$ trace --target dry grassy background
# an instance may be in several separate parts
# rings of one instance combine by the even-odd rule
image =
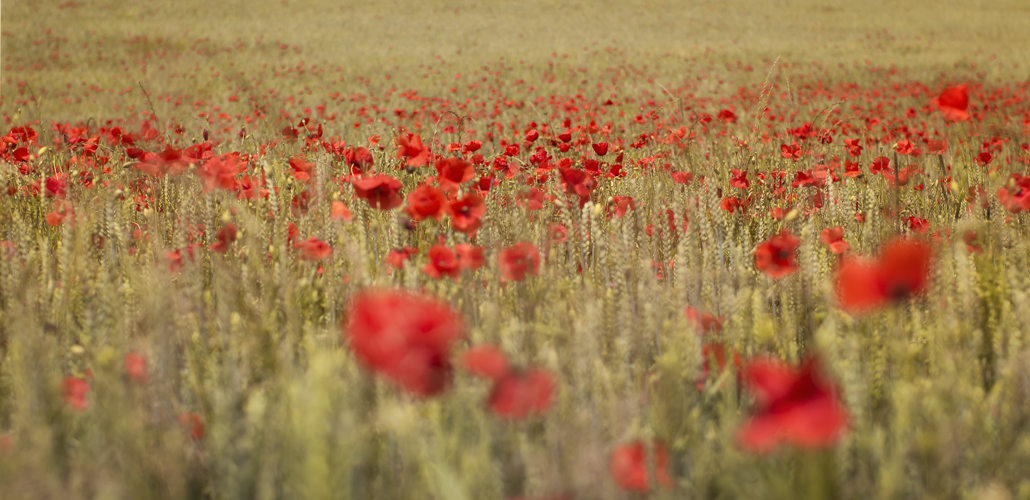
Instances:
[[[1026,34],[1030,3],[1020,0],[980,1],[797,0],[639,1],[550,2],[536,0],[483,2],[427,1],[265,2],[241,1],[79,1],[74,9],[57,0],[3,2],[4,94],[10,92],[11,79],[30,79],[38,86],[58,86],[87,79],[132,86],[143,74],[121,71],[120,59],[131,63],[138,58],[117,42],[141,34],[164,42],[135,49],[164,48],[174,53],[203,38],[220,45],[241,40],[250,44],[260,39],[288,44],[292,50],[251,49],[230,58],[243,67],[272,63],[293,65],[298,62],[339,64],[365,76],[389,71],[401,77],[419,64],[433,64],[436,56],[458,67],[476,67],[505,57],[510,60],[545,61],[554,53],[576,59],[599,57],[584,50],[614,47],[638,64],[656,64],[662,55],[693,56],[709,51],[724,54],[729,62],[744,61],[761,68],[763,60],[850,65],[856,62],[908,68],[919,77],[930,76],[958,63],[973,63],[988,76],[1023,78],[1030,67],[1030,38]],[[59,49],[72,57],[83,42],[108,41],[106,52],[115,58],[110,67],[77,68],[73,73],[52,69],[40,73],[18,70],[11,58],[31,61]],[[68,41],[40,44],[46,30]],[[226,70],[229,58],[215,56],[210,62],[219,70]],[[672,79],[678,76],[675,63],[662,67]]]

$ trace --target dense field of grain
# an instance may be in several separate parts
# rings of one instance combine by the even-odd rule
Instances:
[[[3,2],[0,43],[0,499],[309,498],[370,499],[915,498],[1030,499],[1030,104],[1030,2],[747,1],[569,2],[127,2],[75,1]]]

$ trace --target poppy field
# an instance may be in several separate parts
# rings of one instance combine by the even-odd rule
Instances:
[[[0,135],[0,498],[251,499],[852,499],[885,498],[1030,499],[1030,334],[1030,43],[1017,20],[1030,14],[1022,2],[884,5],[869,9],[797,0],[787,7],[731,0],[722,8],[702,3],[471,4],[438,0],[425,3],[157,2],[153,8],[79,0],[3,5]]]

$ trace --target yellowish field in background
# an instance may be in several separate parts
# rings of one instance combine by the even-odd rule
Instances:
[[[62,0],[3,2],[3,54],[6,67],[14,57],[48,56],[57,47],[40,43],[47,29],[68,40],[65,49],[73,52],[86,41],[106,40],[113,42],[139,35],[164,39],[171,49],[181,49],[204,37],[219,42],[266,40],[282,42],[301,50],[275,51],[264,58],[249,53],[239,61],[245,64],[319,62],[348,65],[360,74],[430,61],[436,54],[461,64],[477,65],[504,57],[540,61],[555,53],[578,57],[585,47],[616,47],[642,64],[661,54],[693,55],[711,49],[732,59],[760,65],[762,58],[781,57],[781,61],[838,63],[869,60],[879,66],[897,65],[933,74],[960,61],[974,62],[989,75],[1023,79],[1030,67],[1030,2],[1019,0],[904,1],[769,0],[560,2],[534,0],[473,2],[444,0],[420,1],[219,1],[189,0],[134,2],[101,0],[82,2],[72,9]],[[35,78],[30,71],[4,67],[3,91],[10,89],[9,79]],[[122,48],[111,42],[107,49],[115,56]],[[53,76],[62,82],[81,75]],[[36,85],[48,85],[44,77]]]

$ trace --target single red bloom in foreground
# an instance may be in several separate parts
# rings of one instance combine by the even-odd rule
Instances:
[[[332,253],[332,249],[329,244],[314,237],[308,239],[294,244],[294,248],[300,250],[302,259],[307,260],[320,260],[329,257]]]
[[[509,419],[522,419],[544,413],[551,407],[555,385],[553,376],[545,370],[538,368],[533,368],[522,372],[511,372],[496,380],[488,401],[490,410],[497,415]]]
[[[647,493],[650,489],[648,482],[647,463],[644,442],[638,441],[617,447],[611,456],[610,469],[611,476],[619,487],[626,490]],[[654,460],[656,471],[656,478],[663,487],[670,488],[674,485],[667,471],[668,453],[663,443],[655,440],[654,447]]]
[[[825,229],[821,232],[820,237],[821,242],[828,245],[831,251],[835,254],[841,254],[846,252],[849,248],[849,244],[843,240],[843,230],[841,226]]]
[[[68,405],[73,409],[77,411],[82,411],[88,409],[89,403],[86,397],[90,391],[90,385],[86,379],[70,376],[66,376],[62,383],[63,398]]]
[[[737,442],[750,452],[763,453],[770,451],[783,442],[805,449],[814,449],[832,446],[846,430],[848,417],[846,410],[838,399],[836,389],[818,373],[817,363],[810,359],[796,369],[777,360],[767,358],[752,361],[744,367],[743,373],[745,382],[753,390],[761,410],[737,430]]]
[[[520,242],[508,248],[503,249],[499,254],[499,265],[502,275],[502,279],[506,281],[521,281],[525,278],[526,274],[537,275],[539,268],[539,251],[533,244],[526,242]]]
[[[776,235],[759,245],[755,252],[755,266],[761,271],[773,279],[779,279],[797,272],[799,268],[795,260],[795,252],[800,244],[800,239],[791,233],[788,229],[784,228]]]
[[[968,111],[969,101],[966,84],[962,84],[954,87],[950,87],[942,91],[939,96],[931,100],[931,104],[937,107],[945,116],[946,120],[951,121],[965,121],[970,119],[970,115]]]
[[[371,207],[383,210],[389,210],[397,207],[401,205],[403,201],[399,194],[402,185],[400,181],[390,176],[384,174],[380,174],[372,177],[357,179],[352,182],[357,197],[365,199]]]
[[[374,290],[360,293],[351,301],[344,330],[344,335],[354,353],[362,364],[410,392],[425,397],[439,394],[449,386],[454,372],[450,358],[453,343],[465,336],[466,328],[461,318],[447,303],[435,298],[396,290]]]
[[[895,238],[884,246],[879,259],[875,260],[858,257],[845,259],[836,271],[835,284],[840,307],[851,314],[864,312],[887,304],[892,301],[906,300],[925,291],[929,279],[932,250],[926,243],[904,238]]]
[[[470,348],[463,354],[462,363],[465,369],[473,375],[482,378],[493,380],[498,380],[510,373],[510,366],[506,356],[497,346],[490,344],[481,344]]]

